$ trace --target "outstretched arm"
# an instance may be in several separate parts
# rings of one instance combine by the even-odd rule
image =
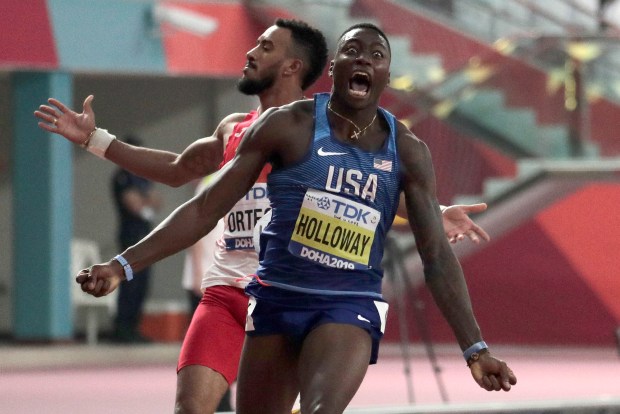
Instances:
[[[463,351],[482,341],[482,336],[474,314],[462,270],[445,236],[439,207],[435,193],[435,178],[430,154],[425,144],[410,133],[405,127],[401,126],[399,130],[399,151],[403,168],[402,179],[409,222],[415,237],[417,247],[423,262],[426,283],[437,305],[453,331],[460,346]],[[516,378],[504,362],[497,359],[487,352],[482,352],[479,360],[471,365],[471,373],[477,383],[487,390],[509,390],[516,382]]]
[[[214,134],[210,137],[200,139],[188,146],[181,154],[130,145],[114,139],[112,135],[102,131],[96,132],[103,143],[102,157],[137,175],[148,179],[175,187],[182,185],[194,179],[203,177],[217,170],[222,159],[224,138],[231,134],[234,123],[243,119],[243,114],[234,114],[225,118],[218,126]],[[41,105],[34,114],[39,120],[38,124],[43,130],[63,136],[71,142],[93,150],[93,137],[96,130],[95,114],[92,107],[93,95],[88,95],[83,104],[82,113],[77,113],[61,102],[53,98],[48,99],[48,105]]]
[[[137,272],[168,256],[190,247],[212,230],[219,219],[230,210],[237,201],[246,194],[258,177],[262,169],[274,151],[272,143],[269,139],[254,138],[254,128],[249,128],[235,158],[224,167],[212,182],[199,194],[178,208],[142,240],[122,253],[122,257],[127,261],[129,267],[124,269],[117,260],[111,260],[106,263],[93,266],[80,272],[76,279],[84,291],[95,296],[103,296],[114,290],[128,275],[128,271]],[[272,129],[267,124],[262,130],[265,136],[269,136],[266,132]],[[255,123],[255,126],[262,124],[260,120]],[[258,127],[255,134],[259,135]]]

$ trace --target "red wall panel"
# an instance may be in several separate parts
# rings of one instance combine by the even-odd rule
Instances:
[[[33,68],[56,68],[58,64],[56,49],[46,3],[44,0],[3,0],[0,11],[0,37],[2,41],[0,45],[0,66],[8,67]]]

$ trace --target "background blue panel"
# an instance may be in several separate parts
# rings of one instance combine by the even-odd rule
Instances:
[[[157,25],[152,22],[151,9],[154,3],[145,1],[100,0],[47,0],[59,57],[59,66],[64,70],[73,71],[77,70],[103,72],[143,72],[166,73],[165,57]]]
[[[15,99],[15,135],[13,151],[14,227],[14,302],[14,336],[19,339],[42,340],[68,339],[73,333],[70,281],[70,247],[72,231],[73,195],[72,145],[68,142],[57,138],[39,128],[32,114],[34,109],[49,96],[54,96],[66,102],[72,95],[72,79],[70,75],[59,73],[43,73],[30,72],[13,75],[13,84]]]

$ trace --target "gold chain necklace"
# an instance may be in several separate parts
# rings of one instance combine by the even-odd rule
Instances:
[[[331,108],[331,100],[328,104],[328,108],[332,113],[341,118],[347,121],[353,125],[357,130],[358,131],[354,131],[352,136],[348,137],[349,139],[354,140],[359,140],[360,136],[375,122],[377,115],[376,111],[372,121],[362,129],[361,129],[352,121],[348,118],[340,114]]]

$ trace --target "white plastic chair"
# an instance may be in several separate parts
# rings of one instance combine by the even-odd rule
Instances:
[[[80,287],[75,281],[75,277],[80,270],[97,263],[101,262],[99,245],[94,241],[86,239],[74,238],[71,243],[71,295],[74,312],[78,312],[85,307],[86,340],[89,345],[93,345],[97,344],[99,331],[98,308],[105,307],[109,314],[114,314],[116,310],[116,304],[117,290],[103,297],[97,298],[83,292]]]

